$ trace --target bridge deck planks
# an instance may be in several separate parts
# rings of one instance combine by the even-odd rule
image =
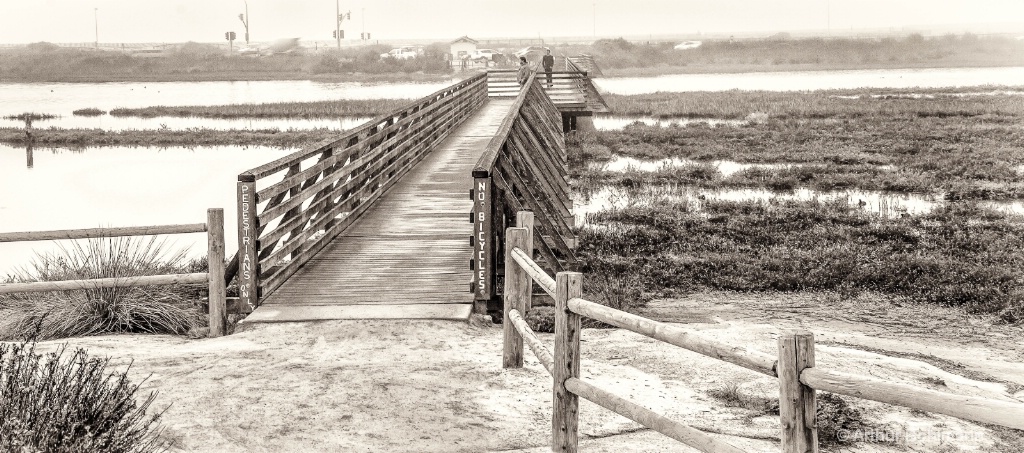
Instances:
[[[472,251],[469,239],[472,233],[469,215],[472,208],[469,192],[472,185],[471,170],[515,101],[491,99],[389,191],[367,212],[328,246],[308,262],[262,303],[269,309],[278,309],[288,305],[303,306],[410,304],[471,304],[472,296],[469,286],[472,275],[468,267]]]

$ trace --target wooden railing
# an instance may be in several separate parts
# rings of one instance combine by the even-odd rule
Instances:
[[[567,71],[585,71],[592,77],[598,77],[603,75],[593,56],[588,54],[581,54],[581,55],[569,57],[565,57]]]
[[[207,211],[207,223],[130,227],[0,233],[0,243],[11,242],[53,240],[69,240],[111,237],[144,236],[168,234],[207,233],[208,241],[207,259],[209,272],[199,273],[135,276],[56,281],[44,281],[0,284],[0,294],[38,292],[68,291],[107,288],[208,283],[209,297],[210,335],[216,337],[227,333],[227,314],[225,288],[224,216],[223,209],[212,208]]]
[[[557,107],[561,111],[569,111],[586,110],[590,105],[587,97],[590,92],[586,86],[590,84],[585,71],[551,71],[551,83],[549,84],[546,79],[547,73],[537,70],[536,77],[540,82],[543,90]],[[517,71],[510,69],[489,69],[488,74],[488,97],[517,97],[522,89],[517,81]]]
[[[237,271],[240,301],[252,307],[258,306],[260,298],[270,294],[300,267],[362,214],[376,200],[478,108],[486,99],[486,74],[479,74],[372,120],[340,137],[292,154],[244,172],[238,176],[238,254],[230,267],[229,278]],[[256,188],[259,181],[276,176],[282,179],[261,189]]]
[[[488,301],[499,302],[495,298],[501,285],[503,233],[518,211],[531,209],[537,219],[538,249],[545,267],[554,272],[570,269],[575,266],[575,237],[571,227],[573,222],[569,186],[567,180],[567,155],[561,127],[561,114],[540,86],[539,76],[532,75],[518,96],[509,113],[488,145],[472,173],[474,180],[471,196],[474,201],[472,217],[474,224],[474,254],[470,264],[474,277],[472,287],[479,312]]]
[[[582,299],[582,273],[558,272],[553,280],[533,259],[533,235],[530,214],[521,212],[520,227],[508,228],[505,235],[505,267],[503,367],[522,368],[524,342],[553,377],[552,452],[577,452],[578,398],[583,398],[701,451],[711,453],[744,451],[694,428],[665,417],[580,378],[580,330],[583,316],[780,379],[781,452],[786,453],[818,452],[815,391],[819,390],[1016,429],[1024,429],[1024,404],[978,397],[953,394],[815,366],[813,334],[806,331],[784,332],[778,338],[778,357],[705,338],[695,331],[655,321]],[[531,305],[533,283],[555,299],[554,354],[550,352],[523,319]]]

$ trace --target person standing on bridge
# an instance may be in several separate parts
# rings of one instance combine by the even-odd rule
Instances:
[[[542,65],[546,74],[547,87],[550,88],[552,87],[552,72],[554,64],[554,59],[552,55],[550,49],[546,49],[546,53],[542,59]]]
[[[527,60],[525,56],[521,56],[520,59],[520,65],[517,72],[517,79],[518,83],[522,86],[528,81],[530,74],[530,67]]]

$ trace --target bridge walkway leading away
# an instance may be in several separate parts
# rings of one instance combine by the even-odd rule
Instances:
[[[488,101],[374,203],[373,207],[359,218],[326,247],[310,259],[279,287],[266,297],[245,322],[262,322],[365,318],[403,318],[466,319],[472,310],[473,294],[469,291],[473,272],[468,268],[473,249],[469,241],[474,228],[468,216],[474,206],[469,196],[472,183],[468,176],[515,102],[511,98]]]

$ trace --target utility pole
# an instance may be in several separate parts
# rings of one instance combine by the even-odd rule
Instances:
[[[243,24],[245,29],[245,38],[247,46],[249,45],[249,19],[247,1],[245,1],[245,14],[239,14],[239,18]]]
[[[94,47],[98,49],[98,8],[94,8],[94,16],[95,38],[95,43]]]
[[[340,9],[339,0],[336,0],[336,27],[335,34],[338,51],[341,47],[340,26],[342,18],[340,13]]]
[[[365,44],[365,7],[363,7],[361,12],[362,22],[362,31],[361,36]]]
[[[593,36],[596,41],[596,2],[597,1],[593,2]]]

